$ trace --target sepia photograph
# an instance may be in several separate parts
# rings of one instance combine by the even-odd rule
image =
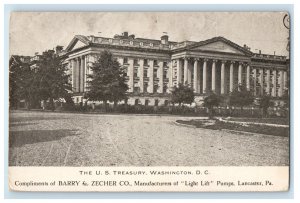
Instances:
[[[12,12],[10,17],[9,48],[9,165],[18,167],[31,166],[43,167],[48,166],[72,166],[76,167],[105,166],[109,167],[138,166],[289,166],[289,114],[290,61],[289,48],[289,15],[285,12]]]
[[[10,12],[9,27],[9,134],[8,144],[9,188],[15,191],[135,191],[191,191],[289,191],[290,165],[290,16],[288,12],[100,12]]]

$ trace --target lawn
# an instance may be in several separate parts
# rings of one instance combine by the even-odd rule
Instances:
[[[190,121],[182,120],[177,120],[176,122],[178,123],[195,126],[197,128],[202,128],[216,130],[228,129],[229,130],[241,131],[254,133],[272,135],[277,136],[288,137],[289,135],[289,128],[280,127],[268,126],[259,125],[251,124],[247,125],[232,123],[227,123],[217,120],[188,120]]]

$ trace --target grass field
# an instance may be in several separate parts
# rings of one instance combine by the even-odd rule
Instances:
[[[258,125],[254,124],[250,124],[246,125],[234,123],[227,123],[217,120],[213,121],[209,121],[209,125],[207,120],[177,120],[178,123],[180,123],[188,125],[192,125],[198,128],[202,128],[216,130],[220,130],[224,129],[240,131],[255,133],[261,134],[272,135],[276,136],[289,137],[289,128],[270,126]],[[237,119],[233,119],[236,121],[250,122],[249,119],[243,119],[239,120]],[[251,121],[253,122],[262,123],[262,121],[258,119]],[[271,123],[273,122],[268,122]]]

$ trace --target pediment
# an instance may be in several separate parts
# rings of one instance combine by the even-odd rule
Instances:
[[[210,51],[226,53],[237,54],[241,55],[245,55],[246,54],[237,48],[226,43],[222,41],[216,41],[214,42],[213,42],[205,44],[199,44],[199,46],[194,46],[196,47],[191,48],[191,50],[204,51]]]
[[[67,52],[74,50],[88,45],[88,39],[87,41],[84,37],[83,39],[83,36],[75,36],[69,44],[66,49],[66,51],[69,51]]]
[[[82,42],[78,40],[75,45],[74,45],[72,49],[74,50],[75,49],[80,48],[85,46],[87,45]]]

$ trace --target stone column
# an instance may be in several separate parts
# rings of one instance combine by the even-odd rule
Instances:
[[[75,92],[76,92],[76,60],[75,59],[71,59],[72,69],[72,91]]]
[[[216,92],[216,64],[217,60],[213,60],[212,67],[212,75],[210,76],[212,76],[211,80],[212,84],[211,83],[212,91],[215,92]]]
[[[230,90],[228,91],[232,92],[233,90],[233,83],[234,77],[233,73],[234,69],[233,71],[234,65],[234,61],[231,61],[230,68]]]
[[[77,59],[76,66],[76,92],[80,92],[80,58],[78,57],[79,58],[75,58]]]
[[[257,72],[256,68],[253,68],[253,81],[254,95],[255,97],[257,94],[256,88],[257,89],[256,87],[257,81],[256,75],[257,77]]]
[[[283,95],[284,85],[284,79],[283,70],[280,70],[279,85],[279,95],[277,95],[281,97]]]
[[[149,93],[153,93],[154,81],[153,72],[154,74],[154,62],[151,58],[151,60],[149,60],[149,85],[148,90],[149,88]]]
[[[251,65],[247,64],[246,73],[246,87],[249,92],[250,89],[250,66]]]
[[[267,69],[266,72],[266,91],[267,95],[270,95],[270,69]]]
[[[203,93],[206,93],[207,91],[207,61],[209,60],[205,59],[204,58],[203,67]]]
[[[134,64],[133,66],[134,61],[133,58],[129,58],[128,61],[129,67],[128,65],[129,79],[129,92],[133,92],[134,90]]]
[[[180,59],[177,59],[177,85],[178,87],[179,83],[183,82],[181,80],[182,76],[181,78],[182,72],[181,62]]]
[[[188,58],[188,78],[187,80],[189,85],[192,86],[192,75],[193,69],[192,71],[193,67],[192,65],[189,61],[190,61],[190,58]]]
[[[272,96],[275,97],[277,96],[276,93],[277,84],[276,79],[277,75],[276,74],[276,70],[275,69],[271,72],[273,73],[272,82],[273,86],[272,91]]]
[[[140,78],[139,80],[140,92],[143,93],[144,91],[144,61],[145,60],[141,59],[139,61],[139,72],[140,70],[139,74],[140,72],[139,76]]]
[[[188,83],[188,59],[186,58],[184,58],[184,85],[187,81]]]
[[[226,61],[223,60],[221,66],[221,94],[225,94],[225,65]]]
[[[164,70],[163,63],[161,60],[159,63],[159,88],[158,92],[161,93],[163,93],[163,83],[164,85],[163,80],[163,76]]]
[[[289,84],[286,83],[288,83],[287,79],[288,81],[287,76],[287,71],[284,71],[283,79],[284,81],[283,80],[284,86],[284,90],[286,90]]]
[[[193,84],[194,88],[194,92],[196,93],[200,93],[200,89],[198,88],[199,80],[198,73],[199,75],[198,70],[198,59],[194,59],[194,82],[193,80],[194,86]]]
[[[168,70],[169,84],[168,92],[170,92],[171,88],[172,90],[173,84],[173,61],[169,62],[168,65],[169,69]]]
[[[81,62],[80,77],[80,92],[84,92],[85,82],[85,76],[86,78],[85,71],[85,56],[81,56]]]
[[[264,79],[263,75],[264,77],[264,69],[262,68],[259,69],[259,75],[260,73],[259,77],[260,85],[260,95],[263,95],[264,93],[264,82],[263,77]]]
[[[242,80],[243,66],[242,68],[243,63],[241,62],[239,62],[238,71],[238,88],[240,85],[244,85],[242,84]]]
[[[85,57],[85,61],[84,59],[85,63],[85,80],[84,78],[85,82],[85,86],[84,91],[86,92],[88,89],[88,84],[89,86],[88,81],[88,75],[90,74],[89,71],[88,56],[87,54]]]

